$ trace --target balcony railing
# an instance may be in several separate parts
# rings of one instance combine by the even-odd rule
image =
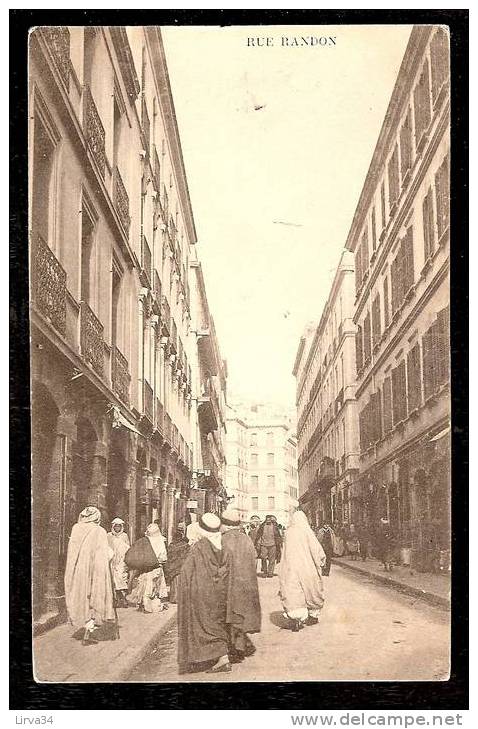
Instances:
[[[68,27],[64,26],[46,26],[42,28],[42,33],[46,41],[52,55],[61,78],[67,89],[69,89],[70,65],[70,33]]]
[[[166,187],[163,183],[163,197],[162,202],[163,214],[164,222],[167,226],[168,221],[169,205],[168,194],[166,188]]]
[[[154,417],[153,409],[153,405],[154,399],[153,390],[150,384],[144,378],[143,383],[143,412],[146,417],[152,422]]]
[[[156,192],[160,195],[160,172],[161,168],[158,154],[156,145],[155,144],[153,154],[153,181]]]
[[[145,140],[147,154],[149,155],[150,151],[150,122],[145,99],[143,95],[141,106],[141,120],[142,128]]]
[[[151,286],[152,261],[152,257],[150,248],[146,238],[143,234],[142,238],[141,261],[142,272],[146,280],[147,285]]]
[[[94,158],[101,175],[104,179],[105,173],[106,160],[105,151],[105,131],[89,87],[86,86],[84,92],[84,132],[87,144]]]
[[[127,236],[128,234],[130,225],[129,202],[129,197],[123,182],[119,169],[116,167],[114,172],[113,189],[113,198],[116,211],[118,214],[122,226]]]
[[[131,378],[129,372],[128,361],[116,346],[113,349],[112,385],[114,391],[125,404],[129,404],[129,396],[130,382]]]
[[[159,301],[161,300],[161,282],[159,276],[159,275],[156,269],[154,269],[153,282],[154,293]]]
[[[165,413],[164,418],[164,436],[167,441],[171,444],[172,442],[172,422],[171,418],[168,413]]]
[[[172,353],[177,354],[178,344],[177,326],[174,320],[175,319],[171,319],[170,345],[170,346]]]
[[[104,330],[103,326],[86,301],[80,301],[80,338],[81,354],[84,360],[91,365],[98,374],[102,376],[104,369],[104,343],[103,334]]]
[[[38,233],[33,239],[32,252],[32,298],[38,310],[52,325],[58,332],[64,336],[66,332],[66,286],[67,274],[49,247]]]

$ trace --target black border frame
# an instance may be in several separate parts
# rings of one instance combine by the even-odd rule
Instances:
[[[468,290],[465,283],[468,279],[468,10],[431,10],[10,10],[10,428],[10,624],[10,709],[24,710],[75,709],[273,709],[302,710],[413,709],[468,709]],[[451,176],[451,240],[461,242],[451,250],[452,458],[452,570],[452,659],[450,680],[445,682],[326,682],[206,684],[38,684],[33,681],[31,645],[30,488],[30,432],[27,208],[28,204],[27,61],[28,29],[40,25],[118,25],[186,25],[363,24],[443,24],[451,27]]]

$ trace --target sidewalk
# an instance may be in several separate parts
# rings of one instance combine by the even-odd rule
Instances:
[[[394,566],[392,572],[385,572],[382,563],[374,559],[360,560],[354,561],[346,557],[333,557],[332,563],[343,568],[368,576],[373,580],[413,596],[419,597],[430,603],[450,609],[450,598],[451,580],[449,575],[420,573],[408,567],[400,566]]]
[[[154,614],[146,614],[133,609],[122,609],[118,610],[120,633],[120,639],[113,641],[106,641],[90,646],[83,646],[80,641],[73,638],[74,628],[69,625],[63,624],[33,639],[34,663],[34,674],[36,682],[47,683],[70,683],[115,682],[126,679],[136,664],[141,660],[151,647],[173,622],[176,615],[176,606],[170,605],[169,610]]]

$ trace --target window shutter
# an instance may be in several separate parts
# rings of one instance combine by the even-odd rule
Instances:
[[[447,154],[435,177],[436,200],[437,216],[437,222],[438,238],[440,239],[449,226],[449,155]]]
[[[420,347],[418,342],[407,355],[408,396],[408,404],[409,412],[417,408],[421,405],[421,383],[420,360]]]
[[[369,258],[368,237],[367,230],[365,230],[362,237],[362,279],[368,270],[369,266]]]
[[[402,258],[403,272],[402,276],[403,282],[403,290],[402,301],[414,283],[414,263],[413,240],[413,228],[411,227],[407,229],[407,233],[402,243]]]
[[[388,282],[388,276],[386,276],[383,282],[383,297],[384,319],[384,328],[388,327],[389,323],[389,305]]]
[[[363,336],[364,340],[364,358],[366,364],[370,360],[371,356],[371,330],[370,313],[367,314],[364,320],[364,332]]]
[[[435,229],[432,192],[430,187],[423,202],[423,218],[424,240],[424,254],[425,260],[433,254],[435,246]]]
[[[392,403],[391,380],[389,376],[384,380],[383,387],[383,421],[384,433],[388,433],[392,427]]]
[[[378,293],[373,302],[372,307],[372,324],[373,346],[377,346],[380,340],[381,334],[380,304],[380,297]]]
[[[425,401],[434,393],[433,369],[433,364],[432,360],[433,356],[432,343],[432,333],[431,328],[422,336],[422,351],[423,369],[424,395]]]
[[[436,334],[436,373],[437,385],[447,384],[449,377],[449,306],[437,313]]]
[[[420,144],[423,136],[429,125],[431,118],[430,98],[429,75],[428,59],[424,65],[420,78],[414,92],[415,133],[417,148]]]
[[[376,249],[376,224],[375,203],[372,209],[371,220],[372,247],[373,251],[377,250]]]
[[[386,207],[385,190],[385,186],[383,181],[381,184],[381,218],[382,228],[385,228],[386,224]]]
[[[449,51],[448,38],[445,32],[442,28],[438,28],[432,40],[430,47],[432,82],[432,96],[434,103],[449,75]]]
[[[410,109],[400,132],[400,158],[402,182],[407,172],[411,169],[412,163],[412,143],[411,114]]]
[[[362,331],[362,327],[358,324],[358,329],[355,336],[356,352],[356,361],[357,373],[359,373],[363,366],[363,358]]]

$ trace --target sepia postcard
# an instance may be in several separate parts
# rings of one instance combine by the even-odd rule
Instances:
[[[447,25],[366,24],[334,25],[40,25],[30,30],[28,76],[32,531],[33,677],[39,684],[350,681],[447,681],[450,675],[451,486],[450,357],[450,33]]]

